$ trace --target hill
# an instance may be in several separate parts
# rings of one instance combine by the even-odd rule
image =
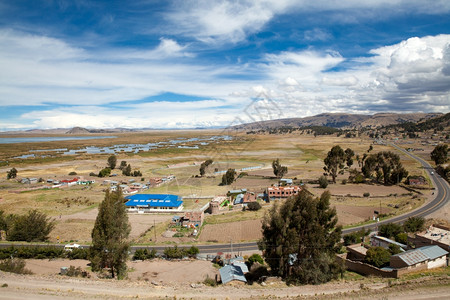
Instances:
[[[380,113],[371,115],[336,113],[324,113],[315,116],[302,118],[290,118],[264,121],[238,125],[232,127],[233,129],[240,130],[250,130],[271,129],[285,127],[299,128],[301,127],[322,126],[343,129],[376,128],[405,123],[415,123],[441,116],[441,113],[414,113],[408,114]]]

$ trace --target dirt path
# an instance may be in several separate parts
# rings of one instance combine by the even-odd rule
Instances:
[[[258,284],[237,287],[227,286],[209,287],[194,281],[193,284],[181,283],[173,283],[168,284],[143,280],[125,280],[121,281],[101,279],[90,279],[72,278],[55,275],[44,276],[40,275],[20,275],[0,272],[0,299],[126,299],[130,298],[159,299],[163,298],[202,299],[281,299],[301,297],[301,298],[330,299],[447,299],[450,292],[448,280],[429,285],[428,281],[419,279],[419,284],[412,282],[388,289],[386,282],[371,282],[362,284],[358,281],[338,281],[316,286],[311,285],[288,287],[280,282],[273,285],[262,286]],[[181,273],[186,274],[185,270]]]

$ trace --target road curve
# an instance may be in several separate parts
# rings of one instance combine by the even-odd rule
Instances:
[[[421,164],[428,174],[435,188],[435,198],[431,201],[423,206],[405,214],[388,219],[375,223],[344,229],[342,233],[343,235],[357,231],[363,228],[368,229],[374,229],[381,224],[392,223],[402,223],[410,217],[417,216],[425,217],[438,210],[448,203],[450,195],[450,189],[449,185],[441,176],[434,172],[433,167],[426,161],[410,153],[398,146],[392,143],[388,143],[388,144],[404,154],[421,163]],[[219,252],[230,252],[237,253],[245,251],[258,251],[257,242],[245,242],[247,243],[223,244],[196,245],[202,254],[215,254]],[[0,248],[8,247],[13,245],[17,247],[50,246],[62,247],[65,245],[57,244],[34,244],[0,243]],[[171,247],[172,245],[168,246],[131,246],[132,253],[138,249],[143,249],[147,248],[157,250],[158,253],[162,253],[166,247]],[[179,245],[179,247],[190,247],[190,245]],[[90,247],[86,245],[85,247]]]

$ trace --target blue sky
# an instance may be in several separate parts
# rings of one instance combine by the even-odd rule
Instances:
[[[379,112],[450,112],[450,1],[446,0],[357,0],[326,1],[322,0],[200,1],[181,0],[177,1],[138,0],[132,1],[0,0],[0,105],[3,113],[0,119],[0,131],[36,128],[68,128],[76,126],[91,128],[125,127],[130,128],[185,128],[221,126],[274,118],[303,117],[326,112],[342,112],[371,114]]]

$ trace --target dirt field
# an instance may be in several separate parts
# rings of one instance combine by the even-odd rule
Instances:
[[[73,278],[57,275],[61,266],[77,265],[83,267],[87,261],[43,261],[27,262],[27,267],[32,268],[37,275],[22,275],[0,272],[0,299],[134,299],[138,298],[149,299],[286,299],[406,299],[410,300],[419,299],[447,299],[450,292],[450,283],[448,276],[442,275],[403,281],[373,278],[369,279],[340,280],[321,285],[287,286],[283,283],[277,282],[264,286],[257,284],[245,286],[227,286],[209,287],[201,283],[206,275],[213,276],[218,272],[210,262],[194,262],[186,261],[166,263],[162,264],[158,261],[152,262],[138,262],[129,264],[135,269],[129,279],[120,281],[108,279],[97,279],[93,277],[89,279]]]
[[[219,242],[229,242],[231,241],[236,242],[252,240],[260,239],[262,237],[261,228],[261,220],[246,220],[248,221],[234,222],[226,224],[211,224],[205,225],[202,231],[198,240],[201,242],[213,241],[216,240]]]

